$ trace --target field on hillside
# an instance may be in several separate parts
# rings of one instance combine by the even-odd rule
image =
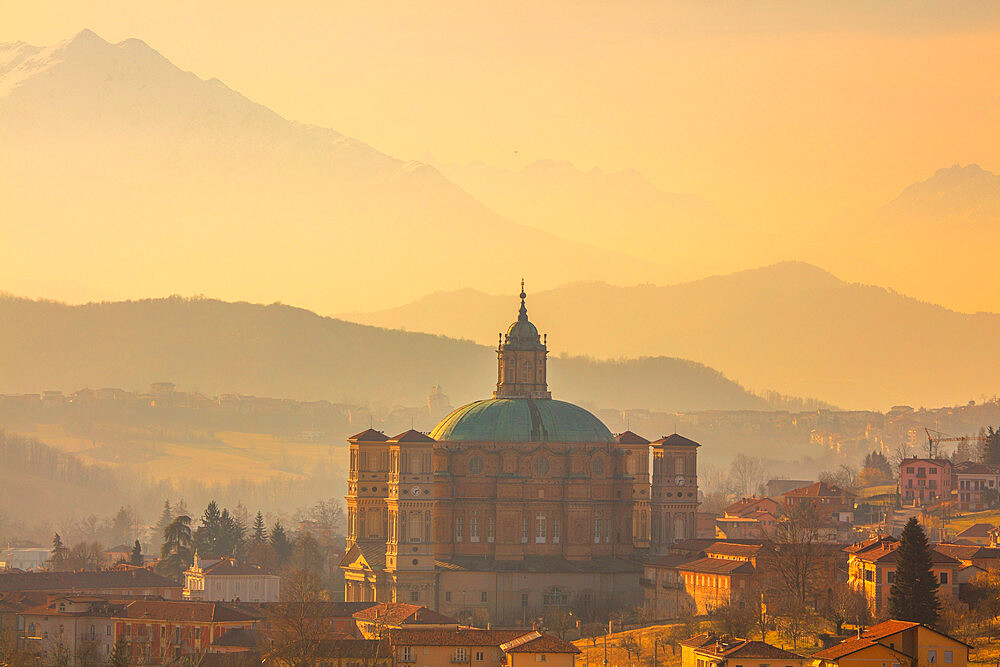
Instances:
[[[233,480],[261,481],[282,477],[300,477],[320,472],[331,475],[340,470],[346,478],[348,447],[278,438],[269,434],[230,432],[215,432],[211,434],[190,434],[186,437],[179,437],[175,434],[165,434],[162,439],[144,437],[140,439],[122,435],[104,434],[86,437],[69,433],[63,426],[43,424],[32,430],[20,430],[16,432],[39,440],[55,448],[75,455],[83,462],[113,467],[126,466],[131,470],[154,479],[190,479],[208,483],[222,483]]]

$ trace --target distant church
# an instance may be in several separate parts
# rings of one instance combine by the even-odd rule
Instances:
[[[427,435],[411,429],[392,438],[371,428],[350,438],[347,552],[342,561],[346,601],[396,601],[422,604],[463,620],[522,623],[554,607],[616,606],[641,603],[641,561],[650,554],[664,553],[673,541],[695,537],[697,498],[697,443],[676,434],[653,442],[630,431],[615,435],[593,414],[578,406],[551,398],[547,385],[547,345],[528,318],[522,284],[520,311],[498,346],[498,382],[492,397],[454,410]],[[650,448],[653,462],[652,481],[649,474]]]

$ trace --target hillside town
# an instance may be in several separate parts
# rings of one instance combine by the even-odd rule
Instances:
[[[529,319],[522,288],[520,312],[498,343],[498,380],[491,397],[448,411],[428,433],[410,428],[393,437],[371,426],[350,437],[346,502],[323,501],[288,524],[211,502],[196,520],[182,503],[166,501],[157,523],[143,527],[124,507],[103,530],[124,541],[107,549],[97,542],[65,544],[57,532],[49,545],[20,545],[0,551],[0,656],[3,665],[455,665],[560,664],[819,667],[945,663],[961,667],[988,651],[1000,607],[1000,434],[989,425],[976,437],[951,438],[927,428],[927,457],[872,446],[857,469],[843,465],[814,479],[765,478],[760,460],[737,456],[728,487],[704,490],[698,468],[704,444],[677,432],[651,440],[630,429],[613,434],[601,419],[580,406],[554,399],[547,387],[546,342]],[[47,399],[57,410],[80,401],[120,401],[150,409],[195,408],[165,383],[138,397],[105,392]],[[207,413],[246,414],[239,399],[202,402]]]

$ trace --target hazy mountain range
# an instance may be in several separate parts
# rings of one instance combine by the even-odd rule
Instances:
[[[17,43],[0,45],[0,199],[3,203],[0,230],[16,253],[0,250],[0,283],[9,291],[61,298],[66,276],[103,294],[133,296],[211,293],[225,297],[291,301],[329,310],[388,303],[400,293],[414,298],[434,289],[470,283],[496,290],[516,283],[525,267],[535,267],[539,280],[558,282],[595,276],[633,281],[653,274],[649,266],[621,253],[597,248],[513,223],[491,211],[428,165],[398,160],[334,130],[291,122],[214,80],[205,80],[179,69],[142,41],[131,39],[112,45],[86,29],[71,39],[46,48]],[[40,270],[37,257],[46,257],[54,269]]]
[[[895,403],[950,405],[997,394],[1000,348],[997,344],[1000,314],[962,314],[878,287],[849,283],[804,262],[783,264],[670,286],[620,287],[598,282],[579,283],[529,294],[529,311],[540,330],[548,332],[551,350],[604,358],[667,355],[699,360],[751,387],[777,387],[795,395],[818,396],[844,407],[886,408]],[[348,319],[382,326],[461,336],[485,343],[496,339],[495,325],[510,308],[510,295],[491,295],[468,289],[436,293],[405,306],[377,312],[345,315]]]
[[[377,408],[424,405],[432,384],[441,384],[455,406],[490,395],[496,384],[496,356],[493,348],[441,336],[382,329],[319,316],[309,311],[279,304],[263,305],[180,298],[92,304],[77,306],[0,296],[0,393],[40,392],[47,389],[70,391],[85,387],[145,388],[154,381],[170,381],[185,389],[197,389],[211,395],[229,392],[371,405]],[[626,361],[595,361],[582,358],[551,358],[550,387],[556,397],[601,408],[646,408],[670,411],[708,409],[767,409],[769,404],[711,368],[685,360],[660,356]],[[495,327],[504,327],[516,318],[517,300],[507,297],[506,308],[495,317]]]

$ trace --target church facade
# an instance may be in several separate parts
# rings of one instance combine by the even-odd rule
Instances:
[[[651,554],[664,553],[674,541],[694,537],[697,502],[697,443],[675,434],[652,442],[630,431],[615,435],[593,414],[576,405],[553,399],[547,387],[547,345],[527,316],[523,287],[519,315],[498,344],[498,382],[492,397],[456,409],[427,434],[411,430],[391,438],[371,428],[350,438],[350,467],[347,498],[348,549],[342,561],[346,601],[393,601],[419,603],[463,620],[500,623],[523,623],[554,608],[614,607],[641,603],[642,560]]]

